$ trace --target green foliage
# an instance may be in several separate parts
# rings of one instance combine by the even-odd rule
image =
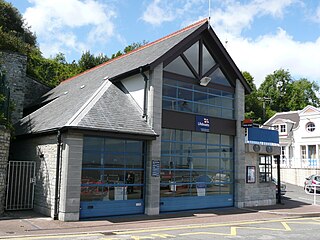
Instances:
[[[28,59],[28,63],[27,74],[39,80],[47,85],[51,87],[55,87],[63,80],[71,77],[81,72],[81,71],[78,65],[74,63],[70,64],[66,62],[64,54],[58,53],[55,57],[51,59],[47,59],[43,57],[39,54],[34,52]]]
[[[249,118],[253,120],[254,120],[255,123],[261,123],[262,119],[262,106],[261,102],[259,102],[258,98],[258,94],[256,86],[254,83],[254,78],[248,72],[244,72],[242,73],[245,78],[250,86],[252,90],[253,91],[249,94],[245,96],[245,118]]]
[[[11,3],[8,3],[3,0],[0,0],[0,27],[2,32],[8,34],[13,38],[19,39],[22,42],[31,46],[32,47],[36,47],[37,43],[36,40],[36,36],[31,32],[30,28],[24,21],[21,14],[19,12]],[[0,38],[2,43],[4,39]]]
[[[4,74],[1,70],[1,64],[0,66],[0,125],[3,125],[7,127],[8,129],[13,130],[13,126],[11,120],[11,114],[14,109],[13,108],[13,104],[10,100],[9,95],[10,97],[9,89],[6,85],[5,83],[5,79]]]
[[[85,52],[84,52],[78,62],[79,67],[81,72],[92,68],[105,62],[109,60],[110,59],[106,56],[102,54],[98,55],[99,56],[94,56],[94,55],[89,52],[91,51],[87,51]]]
[[[316,94],[319,92],[319,87],[315,82],[311,82],[304,78],[297,80],[293,80],[289,72],[283,69],[279,69],[266,76],[265,80],[257,90],[254,84],[253,79],[249,73],[245,72],[243,74],[246,79],[253,90],[251,94],[247,95],[245,101],[245,118],[252,118],[257,123],[261,124],[278,112],[282,112],[300,110],[309,105],[320,107],[320,101]]]

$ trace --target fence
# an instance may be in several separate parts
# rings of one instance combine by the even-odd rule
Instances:
[[[36,163],[32,161],[9,161],[8,168],[7,192],[6,197],[6,210],[24,210],[33,208],[34,193],[35,177],[35,169]]]

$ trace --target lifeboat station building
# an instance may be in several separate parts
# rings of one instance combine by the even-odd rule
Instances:
[[[253,149],[250,142],[245,143],[245,129],[241,126],[244,116],[244,96],[252,90],[211,27],[207,19],[205,19],[144,46],[64,81],[46,94],[29,109],[30,113],[20,120],[16,126],[16,136],[12,145],[10,159],[18,161],[34,161],[35,165],[33,209],[36,211],[63,221],[75,221],[88,218],[133,214],[157,215],[165,212],[236,206],[240,207],[275,204],[275,189],[270,181],[267,161],[259,162],[260,151],[268,156],[275,153],[267,151],[262,143],[260,150]],[[247,152],[250,158],[245,158]],[[261,181],[260,176],[266,176]]]

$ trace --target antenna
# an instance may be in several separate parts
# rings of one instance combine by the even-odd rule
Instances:
[[[208,17],[209,21],[208,28],[210,26],[211,12],[211,0],[208,0]]]

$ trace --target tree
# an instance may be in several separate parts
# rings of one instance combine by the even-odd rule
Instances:
[[[32,33],[29,26],[28,27],[18,10],[10,3],[5,2],[4,0],[0,0],[0,27],[2,31],[2,32],[11,34],[13,36],[20,39],[25,43],[29,44],[34,47],[37,45],[36,38],[35,34]]]
[[[251,74],[245,71],[245,72],[242,73],[244,77],[250,86],[252,90],[253,91],[249,94],[245,96],[245,118],[248,118],[254,120],[255,123],[261,123],[262,121],[262,106],[258,99],[258,94],[256,86],[254,83],[254,79],[251,75]]]
[[[306,105],[312,105],[316,107],[320,107],[320,102],[316,94],[319,90],[319,86],[315,82],[311,82],[304,78],[297,80],[293,80],[288,70],[279,69],[273,72],[273,74],[267,75],[264,82],[261,85],[258,90],[258,97],[263,98],[269,98],[270,100],[269,104],[266,105],[266,120],[271,117],[277,112],[282,112],[299,110],[303,109]]]
[[[271,98],[270,105],[269,105],[271,109],[277,112],[289,111],[290,109],[287,104],[287,102],[289,99],[288,88],[292,82],[292,80],[291,76],[289,72],[282,69],[274,71],[273,74],[271,74],[267,75],[264,82],[263,82],[259,88],[258,93],[259,91],[259,97],[266,98]]]
[[[90,51],[85,51],[87,52],[84,52],[78,62],[79,67],[81,71],[85,71],[92,68],[109,60],[110,59],[106,56],[102,54],[101,54],[96,57],[92,54],[91,55]]]
[[[300,110],[307,106],[307,105],[311,105],[316,107],[320,107],[320,101],[315,92],[319,92],[319,86],[315,82],[311,82],[304,78],[301,79],[296,81],[293,81],[288,90],[290,97],[290,98],[287,104],[291,110]]]

